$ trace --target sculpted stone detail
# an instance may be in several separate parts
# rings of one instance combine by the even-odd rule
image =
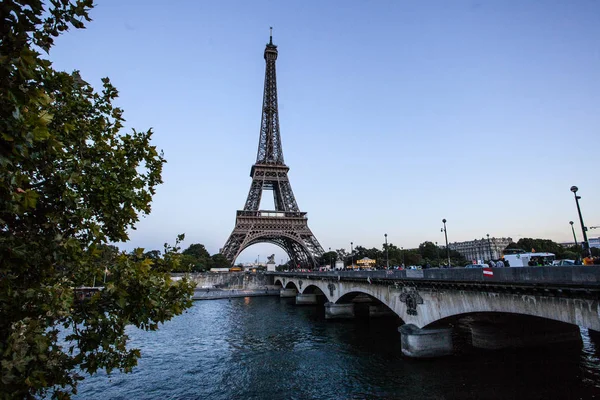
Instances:
[[[424,303],[423,299],[414,287],[404,287],[403,292],[399,295],[399,299],[406,304],[407,310],[407,314],[412,315],[418,315],[417,309],[417,305]]]
[[[299,289],[302,289],[303,281],[301,280],[297,283],[299,283]]]
[[[327,286],[328,290],[329,288],[330,296],[334,296],[333,295],[334,290],[336,290],[336,286],[333,283],[329,283]]]

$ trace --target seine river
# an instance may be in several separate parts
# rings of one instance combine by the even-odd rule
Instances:
[[[480,351],[462,345],[454,356],[431,360],[410,360],[401,355],[400,336],[393,321],[371,320],[325,321],[322,306],[297,307],[292,299],[281,299],[274,297],[254,297],[226,300],[198,301],[187,312],[163,325],[158,332],[129,331],[132,346],[140,348],[143,354],[132,374],[100,374],[87,379],[79,387],[78,399],[402,399],[579,399],[600,398],[600,343],[593,341],[582,331],[583,347],[530,349],[514,351]]]

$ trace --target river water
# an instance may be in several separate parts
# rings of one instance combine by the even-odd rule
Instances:
[[[460,346],[456,355],[433,360],[414,360],[403,357],[395,321],[379,320],[325,321],[323,306],[296,306],[293,299],[281,299],[277,297],[249,297],[227,300],[198,301],[186,312],[165,324],[157,332],[146,332],[131,328],[128,332],[131,339],[130,346],[140,348],[143,356],[132,373],[97,374],[80,384],[77,399],[312,399],[579,399],[600,398],[600,343],[590,340],[586,331],[582,331],[583,347],[555,347],[501,351],[484,351]]]

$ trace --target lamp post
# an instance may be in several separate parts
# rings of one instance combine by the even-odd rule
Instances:
[[[450,268],[451,267],[450,256],[448,244],[447,233],[446,224],[447,220],[445,219],[442,220],[444,226],[442,229],[445,235],[446,251],[447,252],[448,268]]]
[[[575,246],[577,249],[577,257],[579,261],[579,253],[580,253],[577,241],[576,236],[574,229],[574,223],[573,221],[569,221],[570,226],[571,225],[573,237],[574,238]]]
[[[389,269],[389,261],[388,250],[387,233],[384,234],[385,238],[385,242],[386,256],[386,269],[390,270]]]
[[[351,268],[354,269],[354,265],[353,248],[353,242],[351,242]]]
[[[438,264],[438,268],[440,266],[439,257],[439,250],[438,243],[437,241],[435,242],[436,248],[436,263]]]
[[[493,258],[492,255],[492,251],[490,241],[489,232],[487,235],[488,246],[489,250],[490,260],[494,259]]]
[[[578,245],[575,232],[574,229],[574,223],[573,221],[569,221],[570,226],[571,225],[573,237],[574,238],[575,246],[578,247]]]
[[[578,201],[581,197],[577,195],[578,188],[576,186],[572,186],[570,189],[574,194],[581,226],[583,235],[583,245],[584,249],[588,256],[591,256],[591,252],[586,233],[587,228],[585,227],[581,212],[579,203]]]
[[[329,247],[329,251],[330,255],[329,253],[330,257],[329,257],[330,259],[330,270],[333,270],[334,269],[332,263],[331,247]]]
[[[403,247],[401,247],[401,262],[404,267],[404,256]]]

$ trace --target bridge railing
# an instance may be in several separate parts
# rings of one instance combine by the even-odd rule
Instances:
[[[273,275],[307,277],[352,280],[404,280],[454,282],[484,282],[498,284],[502,283],[511,284],[542,285],[558,285],[600,288],[600,266],[555,266],[553,267],[522,267],[465,269],[465,268],[408,270],[345,271],[309,272],[268,272],[267,274]]]

